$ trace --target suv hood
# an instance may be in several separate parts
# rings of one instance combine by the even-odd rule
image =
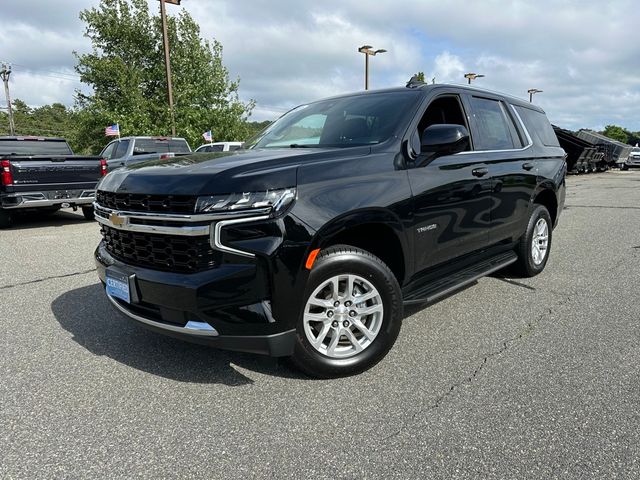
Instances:
[[[108,174],[100,183],[97,188],[106,191],[128,193],[168,195],[206,195],[268,190],[296,186],[296,169],[302,163],[316,163],[343,158],[367,155],[370,151],[370,146],[339,149],[304,148],[251,150],[231,152],[221,152],[201,153],[164,160],[152,160],[116,170]]]

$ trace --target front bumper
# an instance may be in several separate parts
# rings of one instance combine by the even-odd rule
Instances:
[[[627,167],[636,168],[636,167],[640,168],[640,158],[633,158],[629,157],[625,163],[625,164]]]
[[[268,274],[259,262],[235,263],[225,263],[213,269],[191,274],[172,273],[132,266],[121,262],[109,254],[102,241],[94,253],[98,274],[102,282],[106,283],[106,269],[112,269],[130,278],[131,304],[111,297],[109,299],[116,309],[146,328],[191,342],[210,345],[218,348],[277,356],[287,356],[292,354],[296,335],[294,330],[285,323],[272,318]]]
[[[95,190],[91,189],[84,190],[43,191],[37,191],[14,193],[7,194],[0,196],[0,206],[4,209],[26,209],[46,207],[61,206],[64,204],[71,206],[78,206],[89,205],[93,203],[95,196]]]

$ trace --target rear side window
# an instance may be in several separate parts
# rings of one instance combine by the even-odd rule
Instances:
[[[224,148],[224,145],[211,145],[204,148],[203,151],[208,152],[222,152]]]
[[[560,146],[556,135],[549,121],[544,113],[535,110],[520,106],[514,106],[520,116],[534,142],[547,146],[559,147]]]
[[[123,140],[118,143],[114,153],[112,157],[111,158],[117,159],[123,157],[127,152],[129,144],[129,140]]]
[[[521,143],[514,125],[511,119],[507,113],[503,103],[497,100],[477,97],[471,97],[470,101],[475,121],[477,131],[474,137],[474,144],[475,150],[499,150],[512,149],[521,147]]]

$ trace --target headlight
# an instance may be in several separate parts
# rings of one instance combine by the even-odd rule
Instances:
[[[208,196],[203,196],[198,198],[196,204],[196,213],[211,213],[233,211],[248,211],[258,209],[270,208],[272,213],[277,213],[287,208],[296,198],[296,188],[280,189],[255,192],[238,193]]]

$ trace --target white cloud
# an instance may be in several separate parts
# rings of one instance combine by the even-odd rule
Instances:
[[[441,81],[463,83],[465,70],[487,75],[474,84],[525,98],[528,87],[545,90],[535,98],[553,121],[567,128],[600,127],[613,122],[640,131],[640,117],[637,113],[640,102],[640,42],[635,41],[637,1],[613,0],[605,3],[593,0],[527,0],[470,2],[465,0],[377,1],[364,8],[360,0],[326,0],[321,3],[280,0],[265,2],[232,2],[228,0],[183,0],[181,7],[169,6],[170,14],[184,7],[200,23],[204,37],[219,39],[224,47],[224,60],[233,78],[241,76],[241,97],[258,101],[254,119],[272,118],[298,103],[363,88],[364,58],[356,49],[366,43],[389,51],[370,59],[370,83],[373,89],[404,84],[414,72],[421,71]],[[47,75],[46,71],[69,72],[75,62],[69,51],[89,48],[77,17],[79,10],[95,4],[98,0],[61,0],[44,7],[38,0],[24,0],[3,6],[4,33],[0,33],[0,58],[29,66],[31,74]],[[32,87],[18,87],[17,66],[15,90],[34,105],[52,100],[72,103],[73,81],[49,89],[51,77]],[[157,9],[157,1],[149,0],[150,7]]]

